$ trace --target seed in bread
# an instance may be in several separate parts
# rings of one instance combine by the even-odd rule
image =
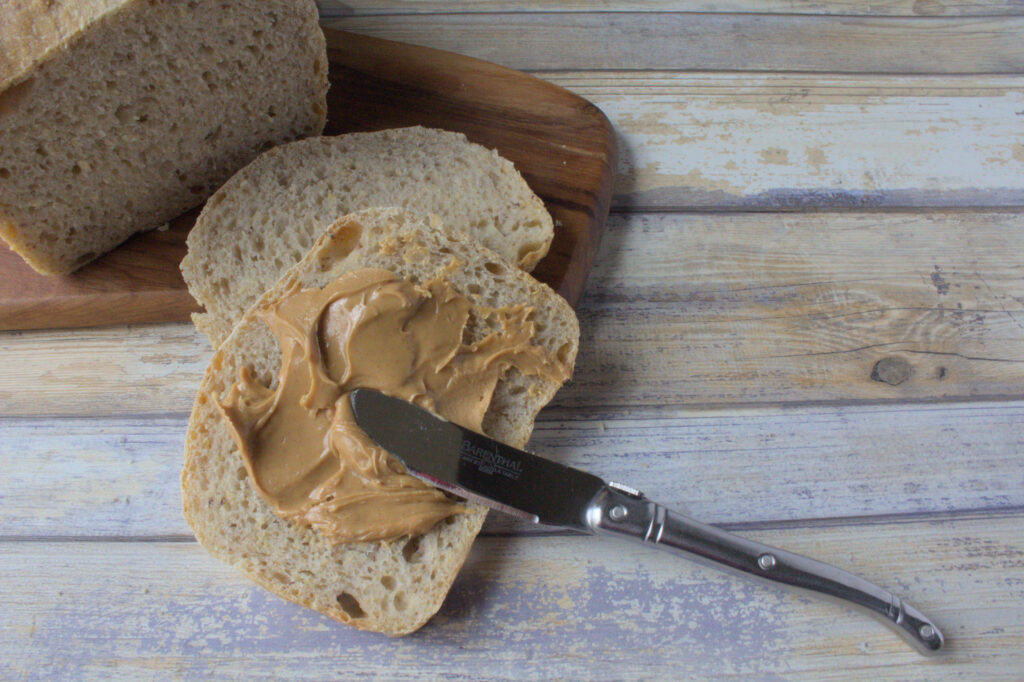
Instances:
[[[579,331],[574,312],[557,294],[474,241],[397,209],[371,209],[340,219],[316,242],[311,251],[257,302],[216,351],[207,370],[189,423],[182,483],[185,515],[200,542],[214,555],[238,567],[256,582],[285,598],[361,628],[396,635],[410,633],[424,624],[439,608],[480,529],[486,511],[476,505],[422,535],[387,543],[365,542],[332,545],[321,532],[279,518],[253,488],[228,426],[210,396],[221,396],[235,385],[241,367],[269,386],[281,368],[280,346],[257,313],[295,287],[320,288],[357,269],[379,268],[411,282],[427,282],[440,276],[481,311],[526,303],[533,309],[534,342],[571,369],[577,352]],[[542,376],[524,376],[512,371],[499,382],[483,421],[483,432],[520,448],[528,441],[536,414],[555,394],[561,382]],[[471,338],[488,334],[487,325],[474,325],[470,319]]]
[[[207,311],[193,316],[194,323],[217,346],[251,304],[309,249],[312,243],[338,216],[369,207],[396,206],[417,213],[438,215],[452,229],[463,231],[522,268],[530,269],[547,253],[553,234],[553,223],[541,200],[533,193],[511,163],[493,151],[468,141],[463,134],[417,127],[307,139],[267,151],[228,181],[208,202],[188,238],[188,254],[180,265],[191,294]]]
[[[3,0],[0,9],[0,149],[0,236],[36,270],[47,275],[71,272],[138,232],[155,228],[200,203],[235,172],[267,147],[321,132],[326,114],[327,67],[325,43],[314,0],[196,0],[169,2],[118,0],[59,1]]]

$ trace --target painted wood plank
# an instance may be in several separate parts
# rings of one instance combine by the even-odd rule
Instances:
[[[531,13],[487,12],[421,15],[354,16],[322,20],[324,26],[462,53],[521,70],[640,69],[948,74],[1017,73],[1024,71],[1024,17],[838,17],[807,15],[717,14],[626,12],[617,13],[539,12]]]
[[[1024,508],[1024,430],[1024,402],[733,410],[726,412],[690,412],[674,409],[650,410],[627,416],[617,412],[546,411],[537,425],[531,447],[542,455],[642,489],[659,502],[709,522],[743,528],[803,519],[863,517]],[[0,454],[6,475],[0,480],[0,537],[191,537],[181,514],[179,480],[186,418],[165,418],[0,420]],[[550,532],[545,528],[515,523],[499,513],[490,515],[484,534]]]
[[[3,370],[0,374],[0,415],[104,415],[134,413],[184,413],[189,411],[201,378],[212,352],[205,338],[188,322],[92,328],[85,330],[44,330],[0,332],[0,357],[4,358]]]
[[[180,484],[187,416],[160,417],[138,419],[54,418],[0,420],[0,460],[4,461],[4,475],[0,485],[0,537],[135,537],[176,535],[191,537],[191,531],[182,516]]]
[[[674,679],[680,676],[748,676],[828,680],[862,676],[905,679],[1012,678],[1024,667],[1024,545],[1020,516],[858,526],[760,531],[749,536],[840,564],[900,593],[935,619],[948,635],[948,653],[936,660],[919,657],[878,622],[829,604],[762,587],[656,551],[621,551],[629,546],[585,537],[490,538],[479,541],[439,615],[416,635],[397,640],[351,629],[269,595],[207,556],[194,543],[4,543],[0,564],[7,590],[0,632],[0,676],[41,678],[288,677],[316,679],[373,675],[396,679],[444,678],[453,679]]]
[[[1015,212],[930,213],[744,214],[613,214],[581,308],[582,342],[574,381],[555,398],[556,405],[584,408],[671,404],[697,406],[762,403],[927,400],[1021,396],[1024,382],[1024,215]],[[0,333],[0,416],[187,413],[210,351],[188,324],[104,328],[78,332],[41,331]]]
[[[514,6],[500,0],[316,0],[324,18],[345,16],[417,13],[429,14],[463,12],[597,12],[619,12],[660,11],[714,13],[805,14],[859,16],[1018,16],[1024,14],[1024,5],[1018,0],[875,0],[869,3],[856,0],[844,0],[825,2],[818,0],[730,0],[723,2],[710,2],[706,0],[532,0],[516,2]]]
[[[687,209],[802,210],[826,208],[1024,206],[1024,76],[957,77],[843,76],[827,75],[642,72],[543,73],[544,77],[572,90],[598,105],[609,116],[619,136],[620,162],[616,180],[614,205],[621,209]]]
[[[582,336],[575,380],[556,397],[556,404],[569,406],[745,403],[868,400],[879,401],[1021,395],[1024,379],[1024,215],[1018,213],[949,213],[925,214],[839,214],[695,216],[674,214],[636,215],[611,223],[589,285],[589,294],[579,311]]]

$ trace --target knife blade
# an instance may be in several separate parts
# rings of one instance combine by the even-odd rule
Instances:
[[[443,419],[422,408],[371,389],[356,389],[349,395],[357,424],[371,439],[403,463],[410,474],[457,495],[534,522],[588,534],[620,537],[669,551],[700,562],[840,602],[880,619],[922,654],[934,654],[945,645],[941,631],[930,619],[895,595],[851,573],[816,560],[728,533],[652,502],[639,491],[507,445]]]

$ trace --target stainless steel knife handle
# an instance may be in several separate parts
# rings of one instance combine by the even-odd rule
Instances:
[[[800,555],[743,538],[669,510],[647,499],[640,492],[611,482],[595,496],[586,512],[587,525],[597,534],[623,537],[668,550],[719,568],[733,569],[747,575],[771,581],[857,607],[887,624],[922,654],[932,654],[940,650],[944,642],[942,633],[928,618],[893,594],[849,572]]]

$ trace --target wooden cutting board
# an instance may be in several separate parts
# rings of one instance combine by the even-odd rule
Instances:
[[[496,150],[513,163],[544,202],[556,223],[553,247],[534,272],[575,306],[581,297],[609,209],[616,154],[615,136],[606,117],[591,103],[559,87],[517,71],[461,55],[339,31],[325,30],[330,64],[327,135],[421,124],[465,133],[473,141]],[[198,213],[198,209],[172,222],[168,230],[137,235],[114,251],[70,276],[46,277],[36,274],[15,254],[0,244],[0,329],[70,328],[122,323],[186,320],[197,305],[188,293],[177,266],[186,252],[185,239]]]

